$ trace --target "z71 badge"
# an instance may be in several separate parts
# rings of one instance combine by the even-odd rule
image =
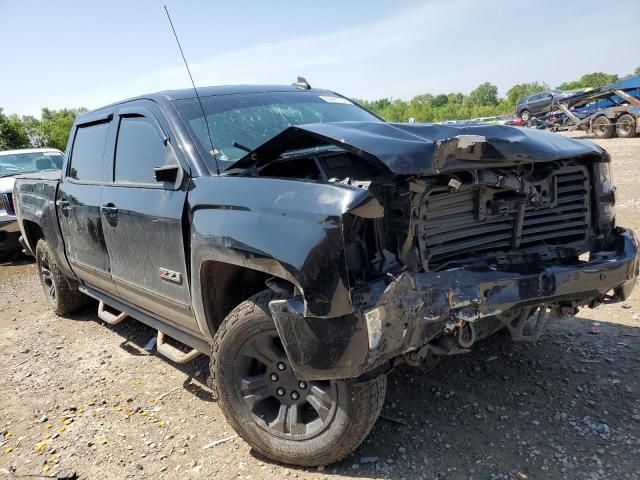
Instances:
[[[176,283],[180,283],[182,282],[182,278],[181,273],[177,272],[164,268],[160,267],[159,269],[160,277],[161,279],[169,281]]]

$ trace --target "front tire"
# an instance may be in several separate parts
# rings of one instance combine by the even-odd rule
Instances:
[[[243,439],[263,455],[279,462],[305,466],[326,465],[342,459],[354,450],[369,433],[381,411],[386,389],[386,379],[383,375],[362,384],[350,380],[328,381],[310,381],[298,380],[291,368],[281,343],[268,307],[268,302],[276,297],[271,291],[263,291],[236,307],[225,319],[214,338],[211,359],[211,372],[212,384],[218,403],[229,423]]]
[[[36,248],[36,258],[38,273],[44,294],[52,309],[58,315],[65,315],[73,312],[85,306],[88,302],[88,297],[78,291],[78,283],[74,280],[68,278],[60,271],[47,243],[44,239],[40,239],[37,243]]]

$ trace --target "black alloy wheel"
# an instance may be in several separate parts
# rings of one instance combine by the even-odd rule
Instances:
[[[236,389],[245,406],[259,426],[274,435],[295,440],[302,440],[314,437],[326,429],[335,415],[337,400],[337,387],[334,381],[319,381],[307,382],[298,379],[289,364],[277,332],[273,329],[256,335],[245,343],[239,351],[236,359],[235,378]]]

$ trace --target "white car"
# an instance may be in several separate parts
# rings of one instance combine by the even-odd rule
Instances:
[[[32,173],[47,170],[58,170],[62,167],[63,154],[60,150],[49,148],[40,148],[38,149],[28,149],[0,151],[0,255],[14,253],[20,249],[19,239],[20,231],[16,219],[12,198],[15,176],[28,173]]]

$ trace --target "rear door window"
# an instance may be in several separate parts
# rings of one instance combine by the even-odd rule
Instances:
[[[76,131],[72,151],[68,176],[75,180],[91,182],[102,182],[102,176],[105,148],[109,126],[109,122],[105,122],[83,126],[79,126]]]
[[[157,184],[154,175],[154,167],[166,165],[167,154],[163,137],[152,121],[144,116],[121,117],[118,133],[115,156],[114,179],[115,183],[132,183]]]

